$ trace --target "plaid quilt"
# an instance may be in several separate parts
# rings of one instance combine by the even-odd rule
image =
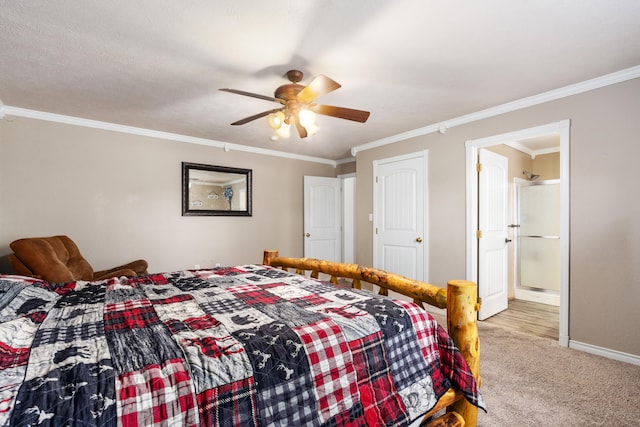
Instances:
[[[459,387],[470,402],[485,409],[476,383],[458,349],[431,316],[416,305],[342,287],[258,264],[228,268],[175,272],[93,282],[78,281],[60,285],[18,276],[0,276],[0,425],[35,426],[373,426],[407,425],[430,409],[450,386]]]

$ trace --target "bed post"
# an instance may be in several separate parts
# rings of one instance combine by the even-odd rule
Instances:
[[[276,258],[278,257],[279,253],[277,250],[264,250],[263,257],[263,265],[270,266],[271,266],[271,261]]]
[[[473,282],[461,280],[453,280],[448,282],[447,293],[447,322],[449,334],[464,357],[479,386],[480,386],[479,341],[477,323],[477,312],[479,308],[477,301],[477,285]],[[456,412],[464,417],[466,426],[476,426],[478,408],[461,398],[448,409]]]

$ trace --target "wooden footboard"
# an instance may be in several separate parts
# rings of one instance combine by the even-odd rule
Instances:
[[[337,284],[346,281],[353,288],[360,289],[363,281],[380,287],[379,294],[386,295],[391,290],[412,298],[414,302],[424,308],[424,303],[440,308],[447,308],[447,327],[449,334],[466,360],[472,372],[480,385],[479,366],[479,342],[477,326],[477,288],[474,282],[455,280],[448,282],[447,289],[414,280],[378,269],[352,264],[346,264],[307,258],[295,258],[279,257],[278,251],[267,249],[264,253],[263,264],[284,269],[294,269],[297,274],[304,274],[308,272],[311,277],[318,278],[320,273],[330,276],[330,281]],[[450,389],[440,400],[434,409],[425,416],[425,420],[446,407],[448,412],[436,419],[429,420],[424,426],[462,426],[475,427],[477,423],[477,408],[465,400],[460,393]]]

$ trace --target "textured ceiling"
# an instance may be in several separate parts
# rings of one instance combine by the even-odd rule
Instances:
[[[0,99],[8,106],[36,110],[329,159],[348,158],[350,148],[509,102],[640,65],[640,0],[515,1],[511,0],[462,1],[300,0],[244,1],[94,0],[0,1]],[[271,102],[222,92],[218,88],[233,88],[271,96],[276,87],[287,82],[283,73],[294,68],[305,72],[304,84],[317,74],[325,74],[343,85],[316,102],[372,111],[368,122],[363,124],[322,116],[318,117],[319,132],[311,138],[271,141],[265,118],[240,126],[229,126],[231,122],[279,106]]]

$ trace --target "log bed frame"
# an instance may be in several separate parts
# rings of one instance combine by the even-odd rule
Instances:
[[[296,258],[280,257],[277,250],[264,250],[263,265],[278,267],[284,270],[295,269],[295,273],[316,278],[322,273],[330,276],[330,282],[336,284],[347,284],[356,289],[361,289],[362,281],[379,286],[379,295],[388,295],[389,289],[412,298],[415,303],[424,308],[424,303],[447,310],[447,328],[449,334],[467,362],[480,387],[479,365],[479,342],[477,324],[477,312],[479,308],[477,301],[477,285],[471,281],[453,280],[448,282],[447,289],[414,280],[378,269],[366,267],[355,264],[347,264],[308,258]],[[478,408],[465,400],[460,392],[450,389],[440,398],[435,407],[424,416],[421,427],[452,426],[476,427]],[[438,417],[433,416],[446,408],[446,412]]]

